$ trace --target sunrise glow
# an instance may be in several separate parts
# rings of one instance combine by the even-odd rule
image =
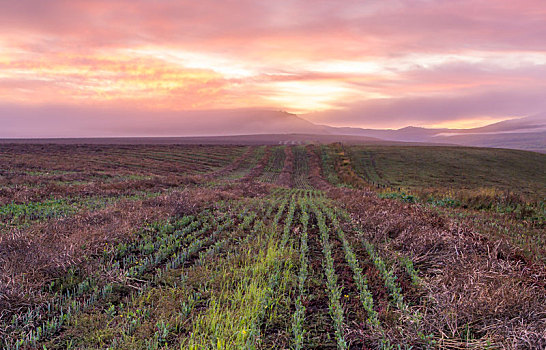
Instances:
[[[227,2],[201,1],[156,2],[148,1],[62,1],[44,2],[26,0],[4,3],[0,15],[0,106],[68,106],[135,109],[153,111],[227,110],[252,108],[286,111],[299,114],[308,120],[330,125],[368,127],[440,126],[445,127],[466,127],[542,112],[546,107],[545,99],[537,92],[546,90],[546,7],[542,1],[417,1],[413,2],[383,1],[364,2],[354,1],[309,3],[305,1],[231,1]]]

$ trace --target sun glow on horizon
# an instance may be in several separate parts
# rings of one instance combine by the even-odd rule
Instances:
[[[486,4],[477,5],[467,0],[451,4],[440,2],[423,2],[412,6],[402,3],[352,3],[322,2],[312,7],[300,0],[263,5],[239,3],[172,2],[127,1],[92,3],[74,0],[69,3],[52,2],[43,15],[25,6],[4,6],[0,19],[0,105],[16,104],[30,106],[53,105],[82,106],[106,106],[163,111],[242,109],[248,108],[279,109],[311,117],[318,113],[325,112],[316,122],[346,126],[371,125],[378,127],[421,125],[432,127],[469,128],[521,115],[529,115],[546,111],[546,101],[540,92],[546,90],[546,51],[541,30],[546,14],[542,7],[530,2],[528,11],[506,0],[500,0],[502,6],[491,8]]]
[[[521,117],[508,116],[502,117],[496,117],[485,116],[469,119],[465,119],[448,121],[440,123],[422,125],[429,128],[438,128],[461,129],[469,129],[483,127],[491,124],[496,123],[503,121],[517,119]]]

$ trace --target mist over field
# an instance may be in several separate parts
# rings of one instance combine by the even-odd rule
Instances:
[[[180,137],[297,134],[320,135],[338,135],[330,140],[344,141],[349,136],[367,137],[387,141],[412,142],[520,149],[542,152],[546,152],[546,119],[544,114],[512,119],[476,128],[461,129],[408,127],[399,129],[367,129],[351,127],[334,127],[309,121],[306,116],[300,116],[283,111],[252,109],[182,111],[165,111],[161,112],[146,110],[133,111],[119,108],[89,108],[58,106],[50,107],[4,106],[0,108],[0,122],[4,126],[0,132],[0,138],[15,139],[50,138],[65,138],[152,137]],[[43,125],[44,120],[48,121],[48,125]],[[204,142],[219,143],[212,140]]]

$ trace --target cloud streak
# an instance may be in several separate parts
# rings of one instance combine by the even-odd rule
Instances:
[[[53,1],[21,0],[3,3],[0,13],[0,104],[26,106],[106,107],[148,111],[152,123],[154,113],[183,110],[256,108],[285,110],[303,114],[310,120],[335,125],[401,127],[409,124],[434,125],[445,123],[480,122],[542,112],[545,106],[537,91],[544,91],[546,73],[546,4],[540,0],[456,1],[393,0],[387,1],[283,1],[169,1],[133,0],[107,1],[59,0]]]
[[[349,104],[345,110],[318,112],[303,116],[307,119],[315,122],[340,126],[350,125],[362,127],[385,127],[396,128],[402,123],[407,125],[450,126],[456,128],[478,115],[478,120],[484,120],[488,122],[506,119],[506,115],[517,117],[539,114],[546,109],[546,101],[542,92],[533,90],[516,93],[512,91],[501,91],[489,93],[447,97],[442,96],[436,97],[397,98],[383,99],[372,99],[359,103]]]

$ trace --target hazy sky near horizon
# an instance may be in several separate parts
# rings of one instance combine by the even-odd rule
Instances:
[[[424,126],[470,127],[515,117],[543,113],[546,108],[546,2],[542,0],[462,0],[312,1],[308,0],[240,1],[65,0],[28,0],[0,1],[0,119],[0,123],[25,125],[17,122],[18,114],[26,108],[25,117],[35,130],[52,128],[71,137],[71,131],[55,124],[59,117],[46,111],[72,110],[76,113],[61,118],[85,118],[85,124],[93,124],[92,110],[137,112],[148,111],[152,125],[155,112],[183,118],[185,110],[217,110],[220,118],[223,111],[244,108],[284,110],[301,115],[310,121],[337,126],[384,127]]]

